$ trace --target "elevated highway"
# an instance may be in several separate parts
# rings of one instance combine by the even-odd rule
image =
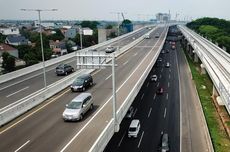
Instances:
[[[72,93],[69,88],[68,88],[43,103],[36,108],[16,120],[1,128],[0,137],[1,141],[5,141],[0,143],[0,149],[7,151],[77,151],[87,151],[91,150],[96,152],[98,148],[103,148],[104,145],[98,146],[102,143],[106,144],[110,138],[114,131],[113,126],[111,99],[112,92],[111,85],[111,68],[107,68],[92,73],[95,83],[95,85],[86,92],[92,92],[94,99],[95,109],[87,114],[83,121],[75,123],[67,123],[62,121],[62,113],[66,104],[79,93]],[[130,49],[117,58],[116,77],[117,84],[118,118],[120,122],[139,90],[141,86],[155,62],[163,45],[167,32],[167,27],[158,27],[151,35],[152,39],[146,39]],[[107,138],[103,138],[106,142],[102,142],[98,137],[106,135],[104,131],[110,131],[111,135]],[[153,38],[156,33],[160,33],[160,38]],[[106,130],[105,128],[113,129],[111,130]]]

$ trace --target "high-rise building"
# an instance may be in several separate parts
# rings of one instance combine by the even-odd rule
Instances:
[[[160,22],[167,22],[171,20],[171,15],[167,13],[157,13],[156,16],[157,21]]]

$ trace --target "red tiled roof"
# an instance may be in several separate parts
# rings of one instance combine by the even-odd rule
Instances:
[[[18,50],[16,49],[15,48],[3,43],[0,43],[0,51],[7,51]]]

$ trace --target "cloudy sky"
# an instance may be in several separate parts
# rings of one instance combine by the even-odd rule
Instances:
[[[24,12],[19,10],[22,8],[28,8],[33,9],[37,8],[42,9],[48,9],[55,8],[59,10],[56,12],[42,12],[42,19],[46,20],[47,19],[55,20],[57,19],[78,20],[82,20],[86,19],[91,20],[117,20],[116,15],[112,12],[124,12],[125,18],[128,18],[132,20],[145,20],[149,18],[155,18],[155,14],[159,12],[167,13],[171,10],[172,18],[174,19],[176,15],[174,14],[179,14],[178,18],[182,19],[186,18],[193,19],[206,16],[211,17],[215,17],[222,18],[230,20],[230,0],[0,0],[0,19],[37,19],[37,14],[34,12]]]

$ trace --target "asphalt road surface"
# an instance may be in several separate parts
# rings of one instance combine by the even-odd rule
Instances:
[[[63,122],[62,113],[66,104],[80,93],[72,93],[68,87],[60,93],[45,102],[41,105],[34,109],[7,125],[1,128],[0,137],[0,141],[5,141],[0,143],[0,150],[6,152],[16,151],[51,152],[61,151],[63,148],[67,146],[66,151],[88,151],[106,124],[107,120],[111,120],[111,108],[110,104],[105,106],[105,110],[103,109],[106,102],[111,98],[112,92],[111,72],[111,68],[107,68],[93,73],[94,85],[93,87],[88,89],[87,91],[93,94],[95,109],[86,114],[83,121],[70,123]],[[145,39],[145,40],[125,53],[116,60],[118,67],[116,67],[116,74],[117,90],[125,88],[123,90],[118,92],[118,99],[122,99],[118,104],[119,107],[126,97],[128,92],[129,94],[130,88],[126,89],[127,87],[131,87],[136,82],[129,82],[130,85],[123,86],[132,73],[132,72],[137,70],[136,68],[142,65],[139,70],[145,70],[144,66],[146,66],[144,63],[150,60],[150,57],[155,54],[156,51],[163,39],[164,27],[158,27],[152,34],[152,38],[157,33],[161,34],[160,38]],[[155,97],[166,104],[160,107],[162,108],[166,108],[168,103],[163,101],[165,96],[166,95]],[[79,134],[78,138],[71,144],[69,141]],[[100,113],[107,112],[107,114],[94,116],[100,111]],[[169,72],[169,69],[161,68]],[[168,113],[165,119],[169,119]],[[165,55],[165,60],[169,55]],[[87,132],[87,127],[91,129]],[[172,68],[174,63],[172,59]],[[167,87],[164,92],[167,93]],[[137,76],[136,77],[140,75],[137,71]],[[170,76],[174,77],[174,73]],[[161,77],[169,77],[167,75]],[[164,131],[168,131],[166,127]],[[165,126],[168,126],[166,122]]]
[[[161,139],[162,133],[167,133],[169,136],[170,152],[180,152],[180,114],[179,81],[178,66],[177,55],[176,50],[172,50],[169,43],[165,43],[164,50],[168,49],[169,53],[160,54],[159,58],[162,58],[162,61],[157,63],[158,66],[154,66],[136,98],[132,105],[135,110],[132,119],[128,119],[127,118],[123,120],[120,126],[120,131],[113,136],[106,148],[104,152],[113,152],[133,151],[131,152],[140,151],[147,152],[152,151],[154,152],[160,150]],[[128,138],[127,133],[130,123],[133,118],[140,120],[141,127],[137,138]],[[158,77],[157,82],[151,82],[149,77],[155,73]],[[164,90],[163,94],[157,94],[157,89],[162,86]],[[167,62],[170,62],[170,68],[165,67]]]
[[[44,86],[44,82],[42,70],[43,69],[36,71],[4,83],[0,84],[0,99],[1,97],[0,104],[0,109],[23,98],[43,88]],[[111,46],[119,46],[120,48],[130,43],[150,30],[151,29],[145,28],[141,30],[130,36],[129,36],[111,44]],[[47,85],[51,84],[63,78],[65,77],[63,76],[56,76],[55,72],[55,68],[56,68],[58,64],[57,64],[47,67],[46,68],[46,73]],[[72,58],[67,60],[61,63],[67,63],[71,65],[75,68],[76,59],[74,57]],[[98,51],[104,51],[106,46],[99,48]]]

